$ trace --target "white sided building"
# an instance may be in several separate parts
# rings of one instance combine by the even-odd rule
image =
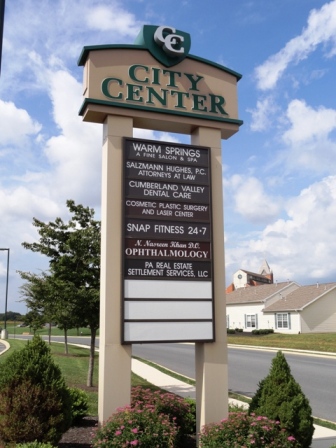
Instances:
[[[233,329],[238,328],[246,332],[256,329],[271,329],[279,333],[323,333],[336,331],[336,283],[317,284],[306,286],[300,286],[297,282],[287,282],[241,287],[226,295],[227,317],[227,328]]]

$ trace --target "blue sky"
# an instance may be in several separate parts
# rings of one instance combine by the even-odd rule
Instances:
[[[243,75],[238,84],[239,118],[245,122],[238,133],[222,143],[225,233],[226,283],[231,283],[233,273],[240,268],[257,272],[265,258],[273,271],[275,281],[294,280],[302,284],[336,281],[336,162],[336,1],[308,0],[209,0],[171,0],[167,2],[156,0],[42,0],[12,0],[6,2],[2,66],[0,81],[0,248],[11,248],[8,310],[26,312],[24,304],[20,302],[20,278],[16,270],[38,272],[48,268],[47,259],[23,249],[20,243],[38,238],[31,218],[48,221],[60,216],[67,220],[66,200],[71,199],[94,208],[100,218],[101,126],[82,122],[78,114],[82,101],[82,68],[76,64],[84,45],[133,43],[143,24],[168,25],[191,34],[191,54],[219,63]],[[7,253],[0,250],[0,312],[4,310]],[[187,136],[162,134],[136,129],[136,137],[189,142]]]

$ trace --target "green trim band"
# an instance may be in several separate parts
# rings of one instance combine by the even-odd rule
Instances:
[[[153,112],[166,114],[173,115],[189,117],[194,119],[196,118],[225,123],[231,123],[240,126],[244,123],[242,120],[226,118],[205,115],[201,114],[197,114],[186,112],[181,112],[169,110],[159,109],[151,107],[143,107],[136,105],[124,103],[86,98],[83,103],[79,111],[79,115],[83,116],[86,108],[88,104],[92,104],[124,108]]]
[[[80,56],[77,62],[78,66],[84,66],[87,58],[90,51],[97,51],[113,49],[136,50],[149,51],[145,46],[140,45],[122,44],[124,45],[114,44],[106,45],[84,46]],[[236,77],[238,82],[242,77],[242,75],[226,67],[216,63],[203,58],[192,55],[189,54],[185,59],[191,59],[215,67],[232,75]]]

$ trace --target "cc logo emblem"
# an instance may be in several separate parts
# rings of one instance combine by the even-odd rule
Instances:
[[[175,57],[180,56],[184,53],[184,49],[182,45],[184,41],[184,37],[180,35],[176,34],[176,29],[166,26],[162,26],[157,28],[154,34],[154,40],[157,45],[161,46],[165,53],[171,57]]]

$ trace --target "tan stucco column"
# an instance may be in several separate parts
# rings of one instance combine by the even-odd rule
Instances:
[[[131,356],[132,350],[131,345],[125,346],[121,345],[122,268],[121,262],[122,244],[122,153],[123,137],[133,137],[133,119],[117,116],[108,115],[103,127],[102,174],[101,237],[101,287],[100,310],[100,338],[98,412],[100,424],[120,407],[130,404],[131,380]]]
[[[221,134],[220,130],[201,127],[192,132],[191,144],[211,147],[212,218],[213,236],[214,295],[215,321],[216,330],[215,335],[216,341],[212,343],[196,343],[195,353],[196,357],[196,393],[197,415],[197,433],[204,424],[220,421],[228,416],[228,383],[227,348],[226,321],[225,286],[224,239],[223,210],[222,171],[221,154]]]

